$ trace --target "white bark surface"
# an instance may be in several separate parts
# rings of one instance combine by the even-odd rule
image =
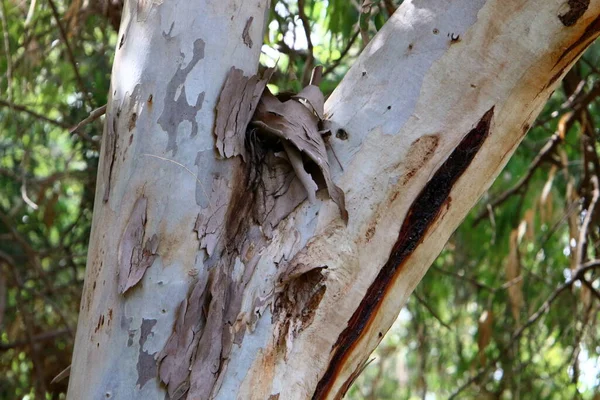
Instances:
[[[568,3],[588,3],[558,0],[406,0],[369,45],[325,105],[333,129],[331,143],[343,168],[331,161],[333,179],[345,192],[349,223],[342,223],[338,208],[321,190],[315,203],[303,202],[265,238],[244,204],[251,196],[243,185],[241,157],[217,161],[213,131],[215,105],[229,68],[235,66],[249,75],[255,73],[267,1],[222,0],[218,1],[128,2],[120,35],[124,40],[116,56],[102,152],[86,278],[69,389],[69,399],[121,398],[165,398],[165,388],[156,376],[155,360],[173,377],[181,359],[190,361],[188,398],[251,399],[339,398],[390,325],[455,228],[500,172],[562,76],[599,33],[600,0],[592,0],[583,14],[573,13]],[[194,230],[198,216],[218,221],[217,228],[205,223],[197,234]],[[463,139],[473,136],[482,143],[470,153]],[[193,351],[186,356],[173,356],[184,342]],[[251,48],[243,32],[250,17]],[[429,191],[436,201],[423,201],[419,194]],[[401,257],[393,250],[403,246],[411,249]],[[168,337],[179,339],[173,347],[166,346]],[[462,169],[455,166],[461,159],[469,159]],[[187,100],[173,105],[183,92]],[[379,300],[368,306],[375,292]]]

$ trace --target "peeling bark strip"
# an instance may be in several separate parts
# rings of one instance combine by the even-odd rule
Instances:
[[[332,349],[333,353],[328,368],[319,382],[312,399],[321,399],[327,396],[335,379],[352,348],[365,332],[394,279],[400,270],[404,262],[413,252],[425,236],[428,230],[439,216],[453,186],[466,170],[488,136],[494,111],[493,106],[482,117],[475,128],[468,133],[450,155],[415,199],[408,211],[395,244],[387,261],[369,288],[360,304],[348,322],[347,326],[338,338]]]
[[[243,71],[232,67],[229,72],[219,98],[216,110],[216,119],[214,133],[216,137],[216,146],[220,156],[227,158],[241,155],[246,161],[246,155],[244,147],[245,133],[263,92],[275,68],[268,68],[259,79],[258,74],[248,78],[243,75]]]
[[[143,245],[145,233],[147,198],[142,195],[136,202],[119,243],[118,252],[118,282],[119,292],[122,294],[138,283],[143,276],[147,268],[151,266],[157,256],[156,252],[158,248],[158,237],[155,235]]]

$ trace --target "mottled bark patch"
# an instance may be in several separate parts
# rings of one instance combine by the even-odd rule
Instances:
[[[569,10],[566,12],[558,16],[559,20],[567,27],[572,26],[580,19],[587,10],[589,6],[590,0],[568,0]]]
[[[327,369],[319,382],[313,395],[313,399],[319,399],[326,398],[329,394],[331,387],[352,349],[358,341],[366,332],[385,296],[405,262],[425,237],[429,229],[439,217],[453,187],[466,170],[489,134],[494,111],[493,106],[482,117],[477,124],[462,140],[425,186],[410,206],[388,260],[368,289],[358,307],[350,319],[346,328],[342,331],[332,349],[332,356]]]
[[[142,319],[142,323],[140,328],[139,351],[137,365],[138,378],[136,384],[141,389],[150,379],[155,378],[157,374],[156,363],[154,357],[154,353],[150,354],[144,350],[144,346],[148,338],[152,333],[152,329],[157,322],[155,319]]]
[[[172,151],[173,155],[177,150],[177,131],[178,127],[181,122],[188,121],[191,125],[191,136],[194,137],[198,132],[198,125],[196,121],[196,114],[202,108],[205,92],[201,92],[197,98],[195,104],[190,105],[187,100],[185,88],[185,81],[188,75],[200,60],[204,58],[204,52],[205,44],[202,39],[198,39],[194,42],[192,60],[183,68],[179,67],[170,80],[165,91],[163,110],[157,122],[168,135],[167,151]],[[182,61],[184,55],[182,54]]]
[[[147,198],[142,195],[135,203],[122,236],[119,242],[118,251],[118,284],[119,292],[122,294],[138,283],[142,278],[145,273],[146,269],[152,265],[157,256],[158,243],[158,236],[154,235],[144,243],[146,218]]]

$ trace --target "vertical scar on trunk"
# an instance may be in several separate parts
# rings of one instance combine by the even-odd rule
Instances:
[[[333,353],[327,369],[319,382],[313,395],[313,399],[322,399],[327,397],[336,378],[352,349],[366,332],[384,298],[405,262],[425,237],[429,229],[439,217],[453,187],[469,166],[489,134],[494,110],[494,106],[485,113],[477,124],[462,140],[425,186],[409,208],[395,244],[387,261],[367,291],[361,302],[348,322],[347,326],[339,336],[332,349]]]

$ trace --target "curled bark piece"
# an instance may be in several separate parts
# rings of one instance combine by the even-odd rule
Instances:
[[[216,107],[216,120],[214,133],[216,137],[216,146],[220,156],[227,158],[239,155],[246,159],[244,144],[246,129],[253,115],[262,94],[275,68],[266,69],[261,78],[257,75],[249,77],[244,76],[242,70],[232,67],[227,77]]]
[[[216,145],[219,155],[227,158],[241,155],[245,162],[249,162],[248,146],[252,152],[254,142],[246,146],[248,131],[258,132],[261,137],[274,137],[280,140],[297,177],[305,188],[310,201],[314,202],[316,198],[315,193],[318,187],[314,179],[307,170],[305,163],[309,160],[316,164],[323,177],[329,196],[338,205],[343,221],[348,222],[348,215],[345,205],[344,192],[332,182],[326,147],[319,127],[324,121],[324,97],[318,86],[320,68],[316,68],[311,84],[307,86],[298,93],[285,100],[276,97],[265,87],[275,69],[267,69],[262,76],[245,77],[240,69],[231,68],[219,98],[216,110],[217,114],[214,133],[216,137]],[[255,129],[248,129],[249,124]],[[261,174],[253,173],[255,177]]]
[[[325,143],[318,128],[320,120],[317,114],[321,111],[318,107],[318,99],[314,99],[314,104],[310,102],[315,113],[306,106],[293,98],[284,102],[275,97],[267,89],[259,102],[252,124],[261,132],[272,135],[287,142],[304,154],[317,165],[324,179],[330,197],[338,206],[343,220],[347,223],[348,215],[345,206],[344,192],[334,184],[330,174],[330,170]],[[309,192],[313,189],[309,186],[305,188]],[[308,93],[309,99],[314,98]]]

